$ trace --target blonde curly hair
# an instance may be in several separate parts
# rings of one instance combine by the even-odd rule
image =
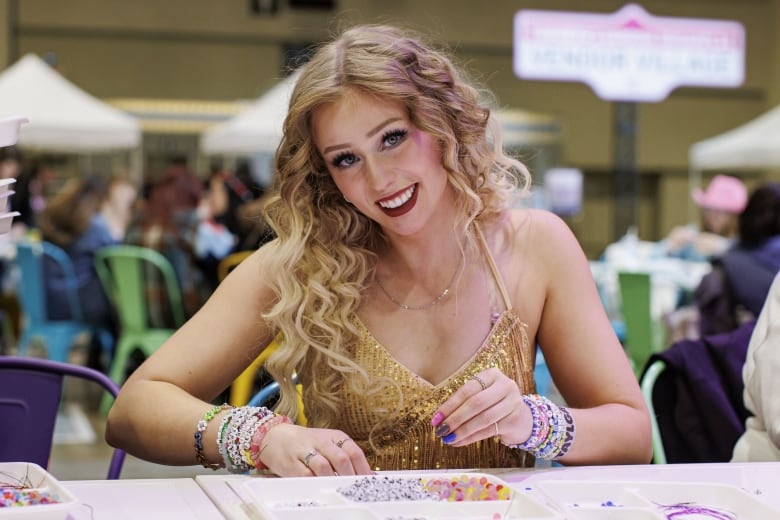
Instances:
[[[347,30],[332,42],[321,47],[303,67],[292,95],[276,159],[276,176],[263,214],[277,236],[268,272],[276,274],[268,282],[279,299],[263,316],[274,330],[280,332],[281,346],[267,361],[267,370],[281,384],[282,396],[276,411],[294,417],[298,411],[292,374],[296,372],[307,389],[306,414],[310,426],[334,427],[341,410],[339,391],[350,373],[363,376],[347,378],[363,395],[380,390],[382,383],[368,380],[365,371],[351,360],[350,350],[359,335],[354,320],[364,289],[372,282],[377,258],[375,253],[386,241],[381,228],[343,199],[313,141],[312,114],[323,105],[338,101],[348,89],[356,89],[374,96],[403,103],[413,125],[434,137],[441,149],[442,161],[462,212],[453,227],[462,232],[475,220],[486,221],[499,216],[519,187],[525,191],[531,180],[525,165],[503,153],[500,131],[483,99],[486,94],[470,84],[463,74],[444,53],[436,50],[408,31],[385,25],[361,25]],[[326,376],[310,377],[314,365]]]

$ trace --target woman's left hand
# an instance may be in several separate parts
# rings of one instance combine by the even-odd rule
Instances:
[[[530,437],[532,426],[532,417],[529,409],[524,402],[518,384],[496,368],[490,368],[472,377],[446,401],[442,404],[434,415],[431,422],[437,434],[450,446],[464,446],[480,440],[498,436],[502,442],[509,445],[522,443]]]

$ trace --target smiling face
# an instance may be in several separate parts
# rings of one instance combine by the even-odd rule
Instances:
[[[312,125],[315,144],[339,190],[359,211],[379,224],[389,234],[409,235],[419,231],[441,208],[440,203],[444,197],[452,197],[451,188],[447,181],[447,173],[442,165],[440,149],[432,136],[415,127],[409,119],[406,109],[402,104],[373,97],[352,88],[338,101],[320,107],[312,115]]]

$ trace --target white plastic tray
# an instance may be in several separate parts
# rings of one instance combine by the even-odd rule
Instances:
[[[236,490],[240,496],[249,497],[265,518],[277,520],[300,520],[314,518],[318,520],[419,520],[492,519],[563,520],[562,515],[525,493],[519,492],[498,477],[481,473],[454,473],[427,472],[419,473],[381,474],[375,477],[358,476],[344,477],[292,478],[274,479],[262,478],[231,481],[229,485],[241,488]],[[453,480],[464,476],[468,478],[486,478],[491,484],[505,486],[509,491],[507,500],[451,501],[423,500],[360,502],[351,500],[337,490],[346,488],[361,479],[384,478],[419,480],[428,481],[436,479]]]
[[[578,520],[604,519],[617,520],[664,520],[668,518],[665,507],[681,504],[718,511],[722,514],[731,514],[734,519],[769,519],[780,518],[780,512],[742,489],[732,485],[711,483],[591,481],[548,480],[536,482],[535,486],[548,497],[549,503],[561,511],[567,519]],[[678,515],[674,519],[685,520],[721,518],[709,514],[691,512]]]
[[[21,124],[28,122],[27,118],[23,116],[11,116],[0,118],[0,147],[3,147],[13,145],[17,142],[19,132],[19,128]]]
[[[41,520],[62,520],[68,517],[69,513],[80,505],[76,498],[49,473],[37,464],[24,462],[11,462],[9,463],[0,463],[0,487],[5,487],[9,485],[21,485],[26,489],[33,489],[43,494],[47,494],[57,500],[57,503],[9,507],[0,507],[0,519],[19,518]]]

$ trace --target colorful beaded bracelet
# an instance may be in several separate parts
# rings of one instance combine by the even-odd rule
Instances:
[[[197,462],[206,468],[214,470],[220,469],[223,465],[218,463],[212,464],[207,462],[203,449],[203,445],[202,441],[204,433],[207,428],[210,421],[219,413],[224,410],[228,410],[233,408],[228,404],[223,402],[223,404],[216,406],[205,413],[202,419],[198,421],[196,431],[194,435],[195,442],[194,446],[196,455]]]
[[[566,408],[557,406],[545,397],[537,394],[528,394],[522,396],[531,413],[533,424],[531,434],[527,440],[518,444],[506,444],[512,448],[521,449],[529,452],[539,459],[548,460],[556,459],[565,455],[572,446],[575,430],[574,419]]]

